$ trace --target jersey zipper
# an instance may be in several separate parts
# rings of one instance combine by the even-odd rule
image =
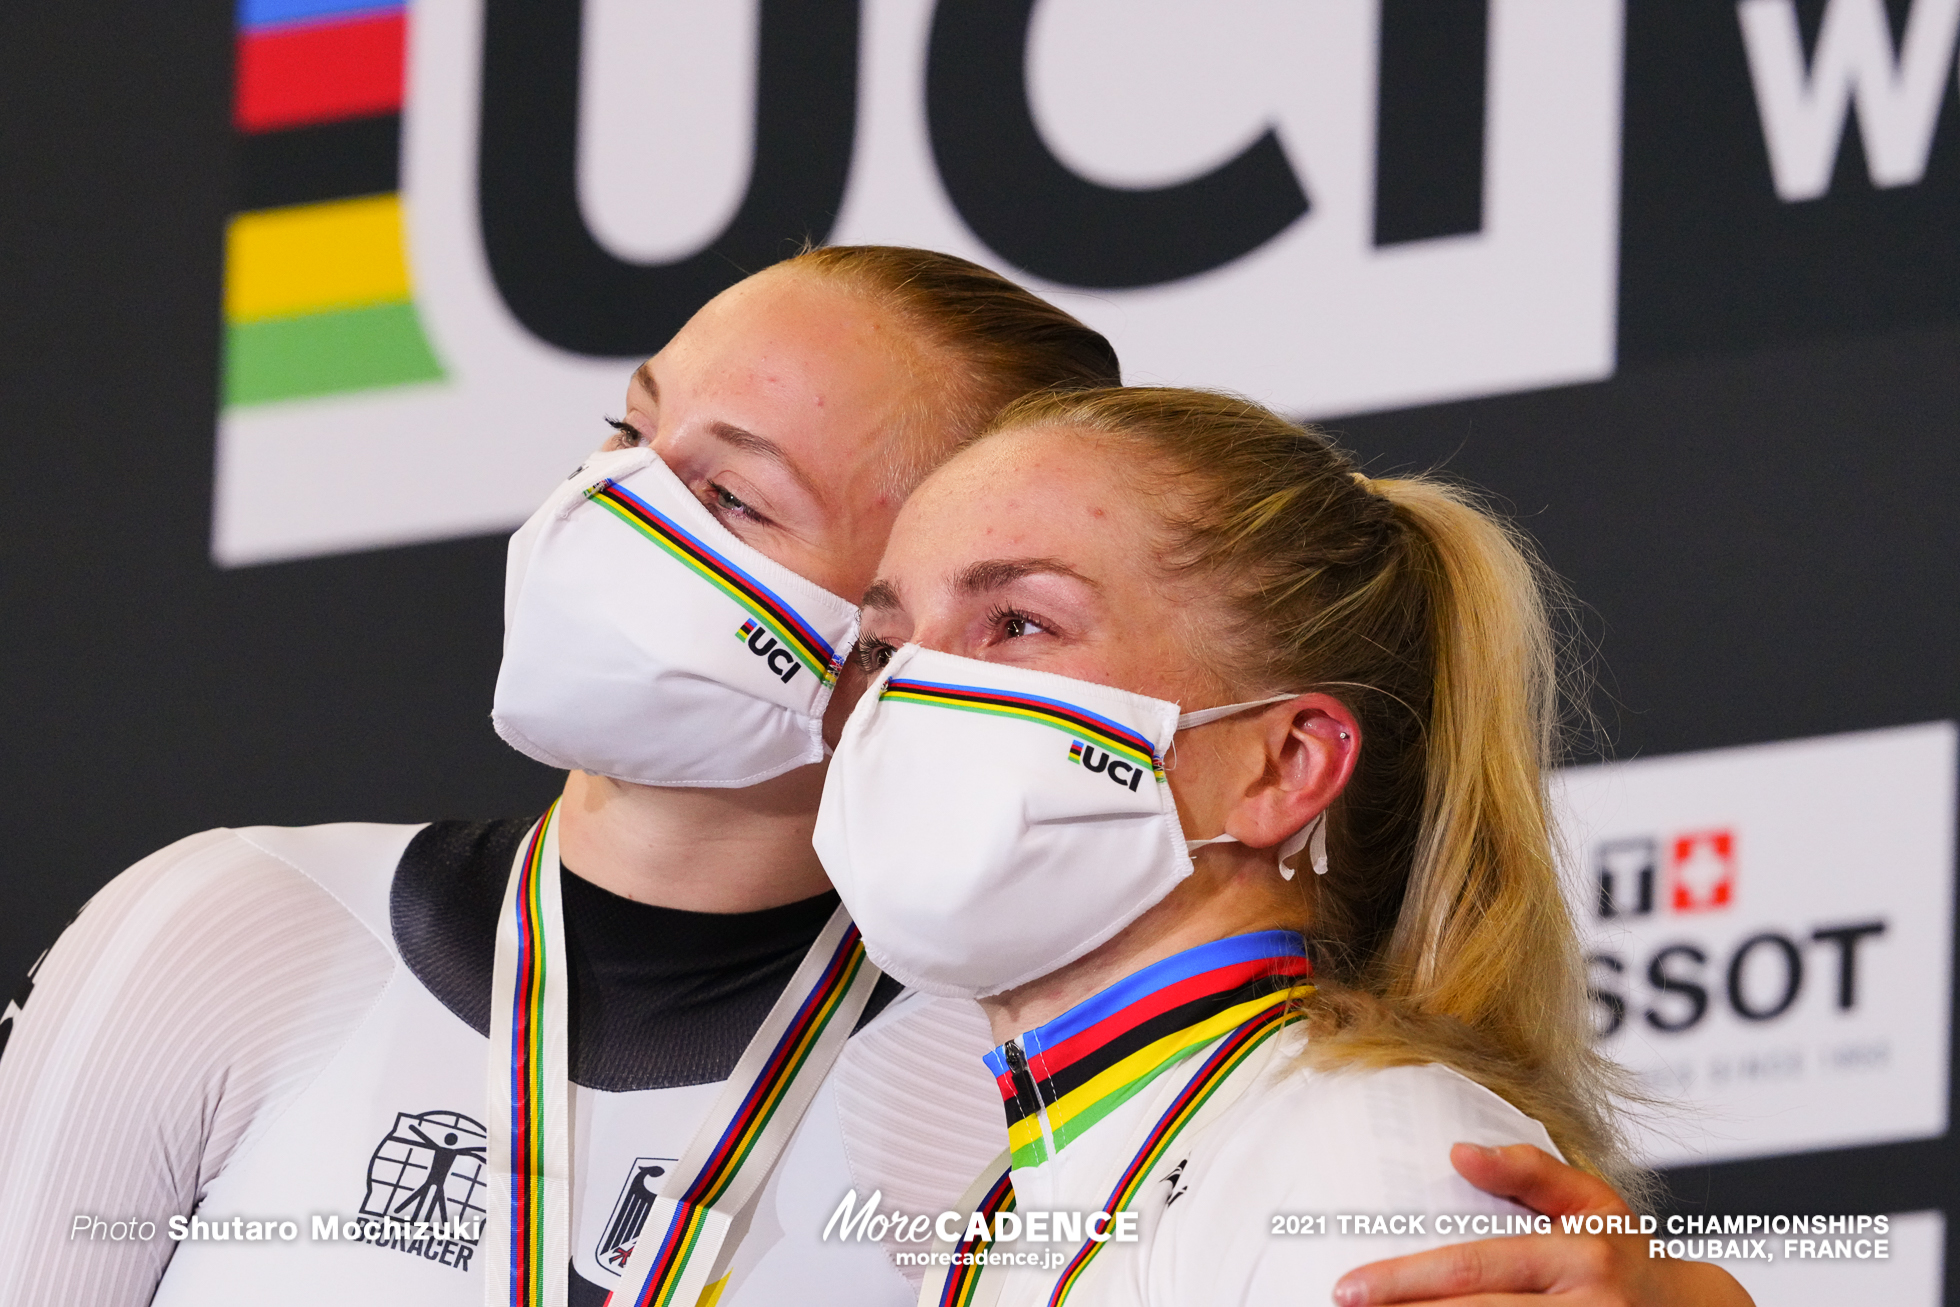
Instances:
[[[1030,1070],[1019,1038],[1010,1038],[1005,1045],[1005,1054],[1016,1088],[1017,1097],[1024,1112],[1031,1112],[1038,1120],[1049,1158],[1056,1156],[1056,1144],[1047,1111]]]

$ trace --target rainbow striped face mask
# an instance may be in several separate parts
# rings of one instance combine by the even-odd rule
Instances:
[[[857,607],[769,559],[725,528],[650,449],[639,448],[596,454],[511,538],[507,575],[505,644],[492,721],[506,743],[542,763],[650,786],[738,788],[753,785],[826,757],[821,725],[842,658],[856,640]]]
[[[1166,896],[1192,869],[1191,848],[1218,840],[1186,841],[1165,774],[1164,759],[1175,731],[1261,705],[1239,703],[1180,716],[1180,705],[1050,673],[978,661],[910,644],[898,650],[853,711],[831,763],[815,830],[814,845],[877,966],[907,985],[937,995],[975,997],[1002,992],[1048,974],[1097,948]],[[1300,835],[1281,852],[1296,853],[1306,837]]]

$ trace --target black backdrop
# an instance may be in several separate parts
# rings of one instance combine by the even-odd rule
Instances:
[[[502,540],[482,539],[225,572],[207,562],[224,220],[230,211],[232,10],[220,0],[167,6],[94,0],[8,8],[0,18],[0,747],[5,859],[0,869],[0,974],[19,975],[96,886],[149,849],[210,825],[524,814],[543,806],[556,778],[500,746],[486,722],[499,645]],[[1336,421],[1377,470],[1442,463],[1513,504],[1589,608],[1608,688],[1612,751],[1622,758],[1960,716],[1960,557],[1948,519],[1960,502],[1960,126],[1952,87],[1923,185],[1873,192],[1853,136],[1827,203],[1780,207],[1770,191],[1730,4],[1633,2],[1629,22],[1620,371],[1604,383]],[[1947,1209],[1960,1192],[1960,1155],[1945,1139],[1672,1172],[1675,1203],[1729,1212]]]

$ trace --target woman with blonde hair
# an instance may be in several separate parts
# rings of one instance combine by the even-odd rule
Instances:
[[[860,653],[877,678],[847,724],[828,777],[815,843],[875,962],[911,987],[980,999],[998,1045],[989,1058],[1007,1113],[1011,1152],[972,1191],[982,1208],[1021,1212],[1021,1265],[976,1266],[977,1229],[922,1301],[955,1303],[1324,1302],[1344,1268],[1442,1237],[1538,1228],[1525,1210],[1474,1191],[1443,1164],[1450,1143],[1537,1144],[1622,1187],[1638,1187],[1614,1129],[1610,1073],[1588,1043],[1578,942],[1559,889],[1544,782],[1560,737],[1553,584],[1524,537],[1462,491],[1430,477],[1372,480],[1326,438],[1235,397],[1177,389],[1115,389],[1022,399],[924,483],[901,511],[865,607]],[[1434,1222],[1477,1212],[1494,1226]]]
[[[998,1147],[999,1123],[958,1108],[991,1092],[977,1065],[988,1038],[973,1012],[904,995],[861,966],[847,985],[809,960],[856,956],[810,843],[828,738],[857,682],[836,670],[896,510],[916,481],[1010,401],[1031,391],[1115,384],[1117,359],[1101,335],[994,272],[931,250],[847,246],[810,251],[749,277],[713,300],[631,377],[605,449],[558,489],[512,544],[506,655],[494,717],[515,746],[568,772],[563,799],[544,818],[205,831],[147,858],[100,892],[21,990],[22,1014],[0,1025],[0,1212],[0,1302],[101,1304],[396,1301],[473,1306],[512,1289],[553,1304],[627,1300],[649,1283],[680,1302],[683,1273],[711,1281],[722,1305],[904,1302],[913,1290],[879,1244],[826,1242],[824,1221],[849,1187],[936,1211]],[[294,1241],[171,1240],[172,1217],[225,1227],[231,1215],[294,1217]],[[802,1037],[805,993],[832,999],[822,1052],[793,1065],[763,1056]],[[692,1149],[772,1101],[761,1143],[739,1157]],[[71,1218],[99,1211],[150,1231],[127,1240],[74,1237]],[[647,1230],[695,1229],[686,1267],[635,1256],[661,1245]]]

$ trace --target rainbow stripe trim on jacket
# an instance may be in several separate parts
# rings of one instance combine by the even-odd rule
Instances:
[[[1076,705],[1042,696],[893,677],[881,693],[880,699],[1022,719],[1058,730],[1078,739],[1086,739],[1142,769],[1149,770],[1160,783],[1165,780],[1164,769],[1151,741],[1126,726]],[[1071,747],[1071,760],[1080,761],[1080,749]]]
[[[518,945],[509,1055],[510,1095],[510,1241],[508,1247],[512,1307],[545,1307],[543,1266],[545,1145],[543,1116],[546,942],[542,922],[542,882],[545,875],[558,875],[558,868],[542,866],[546,832],[556,814],[556,801],[534,831],[525,853],[516,893]]]
[[[708,1210],[720,1198],[743,1165],[866,962],[859,929],[853,924],[843,933],[821,977],[796,1012],[698,1174],[678,1201],[676,1214],[664,1234],[646,1279],[630,1300],[634,1307],[694,1307],[672,1302],[685,1269],[698,1244]]]
[[[1127,1208],[1178,1134],[1186,1127],[1237,1067],[1278,1031],[1301,1017],[1282,993],[1271,1004],[1229,1034],[1209,1056],[1160,1117],[1101,1208],[1113,1214]],[[1061,1307],[1086,1269],[1105,1244],[1089,1240],[1080,1248],[1060,1276],[1048,1300],[1048,1307]]]
[[[1041,1164],[1049,1155],[1040,1117],[1045,1107],[1049,1134],[1059,1151],[1198,1048],[1312,990],[1302,983],[1312,973],[1300,935],[1287,931],[1267,931],[1228,938],[1181,953],[1137,972],[1023,1036],[1024,1065],[1012,1066],[1002,1047],[985,1055],[1006,1109],[1013,1166],[1023,1167]]]
[[[773,590],[635,494],[608,478],[584,493],[736,602],[779,639],[794,657],[828,685],[835,682],[841,660],[828,642]]]

